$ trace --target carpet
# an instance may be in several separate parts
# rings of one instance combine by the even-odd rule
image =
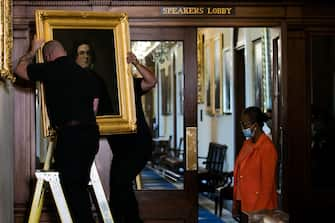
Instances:
[[[145,167],[141,172],[141,176],[143,189],[166,189],[171,190],[176,189],[176,186],[157,173],[156,171],[151,168],[147,167]]]
[[[142,183],[143,185],[143,189],[166,189],[170,190],[172,189],[176,189],[176,186],[174,185],[170,182],[157,173],[154,169],[147,167],[145,167],[141,172]],[[219,217],[213,214],[208,210],[207,209],[200,206],[199,205],[198,214],[198,223],[225,223]]]
[[[225,223],[219,217],[211,213],[211,212],[204,208],[199,206],[198,213],[198,223]]]

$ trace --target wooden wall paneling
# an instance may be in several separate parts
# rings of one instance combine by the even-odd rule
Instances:
[[[313,89],[311,87],[312,79],[312,75],[319,80],[320,76],[317,78],[318,72],[323,72],[328,69],[331,73],[333,64],[329,63],[333,58],[328,54],[327,56],[329,60],[324,61],[323,64],[311,60],[316,58],[320,52],[313,50],[312,52],[312,37],[335,37],[335,22],[326,26],[315,26],[315,24],[311,24],[305,29],[306,33],[306,78],[307,82],[306,86],[308,94],[307,99],[308,102],[306,106],[307,118],[307,125],[306,140],[306,161],[306,180],[307,184],[305,188],[306,203],[310,204],[305,206],[305,211],[315,213],[321,212],[325,213],[321,216],[314,214],[308,220],[306,215],[304,221],[311,220],[315,222],[325,222],[332,217],[332,212],[335,206],[335,191],[334,187],[324,188],[317,188],[313,185],[312,170],[311,171],[313,157],[311,141],[312,143],[312,133],[311,129],[312,123],[312,110],[311,106]],[[318,94],[324,94],[328,100],[330,94],[328,91],[326,94],[324,90],[329,89],[325,86],[321,85],[323,89],[319,89]],[[332,44],[328,42],[323,42],[326,44]],[[325,53],[321,47],[320,51]],[[317,53],[314,55],[311,53]],[[334,98],[330,99],[334,101]]]
[[[286,52],[288,47],[287,44],[287,23],[283,21],[281,24],[281,59],[280,63],[281,71],[280,89],[280,95],[278,100],[279,102],[278,106],[280,111],[280,119],[278,120],[280,128],[278,129],[280,133],[278,141],[282,151],[283,167],[282,172],[283,170],[282,189],[282,196],[281,205],[284,211],[289,211],[288,201],[289,202],[288,196],[288,192],[289,178],[287,173],[289,172],[288,165],[288,156],[287,133],[287,86],[288,78],[287,67],[288,57]]]
[[[14,166],[14,206],[15,218],[22,219],[25,213],[31,195],[30,191],[32,186],[31,177],[35,169],[35,110],[34,89],[22,83],[18,80],[15,85],[14,96],[14,157],[15,161]],[[29,44],[29,30],[28,26],[22,25],[14,25],[13,36],[14,36],[13,59],[15,66],[20,56],[24,54],[28,48]]]
[[[218,17],[207,16],[195,17],[189,17],[182,15],[177,16],[165,15],[161,15],[161,7],[185,6],[189,5],[214,6],[228,7],[226,5],[216,1],[203,2],[167,1],[13,1],[14,8],[13,9],[14,15],[24,14],[29,20],[34,20],[34,10],[42,7],[52,9],[75,10],[84,10],[126,12],[128,13],[130,19],[130,23],[145,26],[154,26],[158,24],[162,26],[196,26],[207,26],[211,23],[211,26],[222,26],[223,23],[227,26],[254,26],[255,22],[261,26],[274,25],[287,16],[288,13],[293,18],[301,13],[299,4],[260,4],[240,3],[230,4],[234,9],[233,15],[229,15],[221,17],[225,19],[218,19]]]
[[[287,47],[286,51],[287,59],[287,116],[287,127],[285,136],[287,137],[287,148],[288,154],[287,169],[290,170],[286,172],[288,178],[289,186],[287,191],[289,199],[289,212],[292,217],[289,221],[296,222],[301,222],[304,208],[305,202],[306,191],[304,185],[306,185],[306,176],[307,144],[306,136],[309,129],[307,125],[308,113],[307,88],[306,90],[307,82],[305,72],[305,34],[303,29],[299,30],[295,27],[292,31],[288,26],[287,37]]]

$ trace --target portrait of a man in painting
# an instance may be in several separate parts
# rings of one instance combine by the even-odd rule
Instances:
[[[62,43],[67,51],[79,65],[88,70],[91,74],[96,76],[99,80],[103,97],[99,104],[98,115],[119,115],[119,105],[116,70],[115,56],[114,35],[112,30],[107,30],[77,29],[73,30],[63,29],[56,29],[54,32],[54,38]]]

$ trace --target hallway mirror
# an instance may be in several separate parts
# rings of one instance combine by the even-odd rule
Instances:
[[[141,190],[175,190],[184,188],[184,179],[183,174],[185,169],[184,138],[184,95],[183,97],[184,87],[183,56],[183,41],[131,41],[131,49],[141,62],[154,71],[158,81],[154,89],[142,96],[142,103],[148,125],[151,127],[153,138],[153,149],[152,158],[147,164],[140,174],[141,186]],[[136,73],[136,69],[132,71]]]

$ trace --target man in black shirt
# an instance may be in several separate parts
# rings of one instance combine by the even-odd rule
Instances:
[[[139,223],[143,221],[140,219],[137,201],[133,189],[133,182],[137,174],[138,175],[152,155],[152,140],[151,131],[146,122],[141,101],[141,96],[149,91],[155,86],[156,80],[154,73],[144,66],[139,63],[136,57],[132,52],[127,53],[127,62],[133,64],[141,74],[142,78],[134,78],[134,89],[136,109],[137,127],[137,132],[133,134],[118,134],[106,136],[113,153],[113,158],[111,167],[110,182],[110,205],[113,218],[115,223]],[[96,78],[100,84],[98,115],[119,113],[115,105],[118,101],[114,99],[112,104],[107,92],[105,84],[101,77],[92,70],[95,57],[92,45],[87,41],[82,41],[74,44],[73,51],[73,57],[78,65],[87,70]]]
[[[35,37],[33,41],[31,50],[21,58],[14,72],[23,79],[34,81],[39,81],[44,82],[47,109],[51,125],[57,132],[57,139],[55,152],[54,156],[55,160],[55,168],[60,174],[60,179],[74,223],[94,223],[91,211],[91,205],[87,188],[89,180],[91,166],[93,162],[99,146],[99,130],[94,116],[98,106],[98,85],[96,81],[87,71],[76,64],[74,60],[66,56],[66,52],[61,44],[57,41],[50,41],[46,43],[43,48],[43,55],[45,63],[35,64],[30,64],[38,49],[42,46],[43,42]]]
[[[141,96],[151,90],[156,85],[156,78],[153,72],[146,67],[139,63],[136,57],[133,53],[129,52],[127,55],[127,62],[133,64],[140,73],[142,77],[138,78],[134,78],[134,88],[137,124],[137,132],[132,134],[118,134],[109,136],[108,139],[110,145],[113,153],[113,158],[111,166],[110,181],[110,206],[115,223],[142,223],[139,214],[138,205],[133,188],[133,182],[136,176],[145,166],[148,160],[150,160],[152,153],[152,138],[151,131],[146,122],[141,100]]]

